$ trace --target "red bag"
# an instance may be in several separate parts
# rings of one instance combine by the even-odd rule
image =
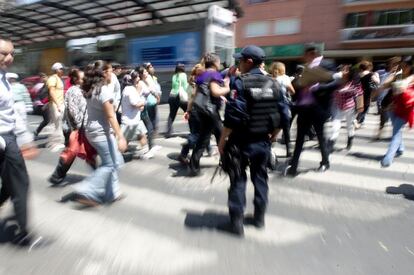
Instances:
[[[61,157],[64,159],[65,163],[76,156],[83,159],[89,163],[94,163],[97,153],[95,149],[88,141],[85,135],[84,129],[82,127],[81,130],[76,130],[72,131],[69,137],[69,143],[65,150],[62,152]]]
[[[400,117],[406,120],[411,128],[413,127],[414,123],[414,84],[412,84],[405,89],[404,92],[398,95],[394,98],[395,106],[395,113]]]

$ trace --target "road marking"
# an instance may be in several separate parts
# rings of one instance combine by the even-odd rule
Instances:
[[[414,252],[412,251],[407,247],[405,247],[408,252],[414,256]]]
[[[388,248],[380,241],[378,242],[381,247],[382,248],[387,252],[389,252]]]
[[[167,220],[172,220],[181,226],[186,217],[190,212],[200,216],[207,212],[212,212],[221,215],[227,215],[228,211],[225,202],[221,203],[209,203],[181,197],[156,191],[138,186],[132,187],[121,183],[123,190],[128,196],[120,203],[128,209],[139,209],[145,211],[150,215],[159,215]],[[291,243],[295,243],[311,237],[324,231],[323,227],[307,224],[268,214],[266,217],[266,226],[264,230],[258,230],[252,226],[246,226],[245,231],[246,239],[261,243],[268,245],[285,245]],[[42,164],[37,164],[39,168],[46,169],[50,165]],[[34,177],[41,178],[39,174],[35,174]]]

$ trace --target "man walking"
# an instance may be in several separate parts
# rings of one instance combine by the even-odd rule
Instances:
[[[281,99],[281,89],[277,82],[270,77],[263,74],[260,67],[265,58],[264,50],[256,46],[247,46],[234,56],[240,63],[241,76],[236,79],[232,88],[232,96],[227,103],[225,116],[224,127],[219,144],[219,150],[222,157],[223,168],[229,175],[231,184],[228,193],[228,205],[231,224],[230,231],[236,235],[243,236],[244,232],[243,223],[243,217],[246,204],[246,185],[247,177],[245,169],[249,165],[253,184],[255,189],[254,196],[254,225],[259,228],[264,227],[264,217],[268,200],[268,182],[267,165],[271,148],[271,140],[275,139],[280,127],[280,116],[278,110],[278,103]]]
[[[19,114],[14,112],[13,107],[14,103],[13,96],[10,85],[6,79],[6,70],[13,62],[14,47],[11,41],[0,37],[0,163],[1,181],[0,206],[10,197],[14,206],[15,216],[18,226],[18,230],[14,238],[13,242],[19,245],[25,245],[30,244],[30,237],[27,230],[27,197],[28,193],[29,179],[22,153],[27,157],[33,156],[34,150],[30,144],[33,136],[17,124]]]
[[[297,170],[299,163],[300,156],[303,150],[303,145],[305,140],[305,136],[310,130],[312,126],[315,129],[322,158],[318,171],[324,172],[330,168],[329,157],[329,153],[324,135],[324,124],[330,116],[330,111],[332,104],[332,98],[331,94],[337,84],[332,78],[332,74],[328,71],[324,69],[332,65],[324,61],[318,49],[315,45],[311,44],[306,47],[304,55],[305,67],[304,73],[298,81],[299,85],[295,89],[299,92],[297,93],[296,108],[298,117],[297,120],[297,132],[294,153],[289,165],[284,171],[284,175],[293,177],[297,175]],[[309,69],[313,73],[307,73]]]
[[[64,73],[64,66],[60,63],[54,63],[51,68],[54,74],[49,77],[46,84],[48,88],[49,94],[49,111],[50,121],[54,126],[54,131],[50,134],[48,147],[54,152],[56,152],[66,147],[64,146],[63,123],[63,118],[65,106],[64,103],[64,84],[61,78]]]

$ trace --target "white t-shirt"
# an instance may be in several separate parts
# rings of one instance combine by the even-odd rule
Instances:
[[[281,75],[276,77],[276,81],[282,86],[283,97],[284,97],[285,102],[289,102],[290,100],[290,95],[287,88],[291,83],[290,77],[286,75]]]
[[[286,75],[280,75],[282,76],[277,76],[276,79],[279,83],[280,84],[284,86],[285,87],[289,86],[291,83],[290,77]]]
[[[146,100],[144,98],[140,96],[137,90],[134,86],[126,86],[123,91],[123,95],[121,104],[122,112],[122,123],[128,125],[138,125],[141,120],[141,113],[140,109],[135,106],[141,102],[143,102]]]
[[[121,89],[119,81],[117,77],[113,72],[111,75],[111,81],[109,85],[113,87],[110,88],[113,89],[114,97],[114,101],[113,103],[114,105],[115,110],[120,102],[121,98]]]
[[[107,140],[107,136],[111,133],[111,128],[108,120],[106,116],[104,111],[103,104],[108,101],[113,102],[113,96],[114,98],[113,90],[110,85],[105,85],[101,87],[101,90],[99,94],[94,91],[91,98],[87,98],[87,106],[88,120],[86,126],[86,134],[88,139],[95,142],[99,142]]]

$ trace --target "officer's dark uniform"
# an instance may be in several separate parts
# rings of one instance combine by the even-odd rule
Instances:
[[[278,110],[278,103],[281,99],[280,86],[271,78],[263,74],[259,68],[254,68],[248,73],[243,75],[236,79],[232,88],[232,93],[236,93],[237,101],[242,102],[249,119],[244,123],[235,123],[230,115],[232,100],[227,103],[224,125],[227,128],[233,129],[226,144],[227,147],[233,144],[240,150],[240,166],[239,173],[229,173],[231,184],[228,193],[228,204],[230,217],[233,226],[238,223],[240,228],[236,229],[238,234],[243,234],[243,214],[246,203],[246,196],[245,196],[247,176],[246,175],[246,166],[250,166],[251,177],[255,190],[254,195],[255,217],[255,225],[258,227],[264,227],[264,215],[268,200],[268,182],[267,165],[271,148],[270,134],[280,125],[280,116]]]

